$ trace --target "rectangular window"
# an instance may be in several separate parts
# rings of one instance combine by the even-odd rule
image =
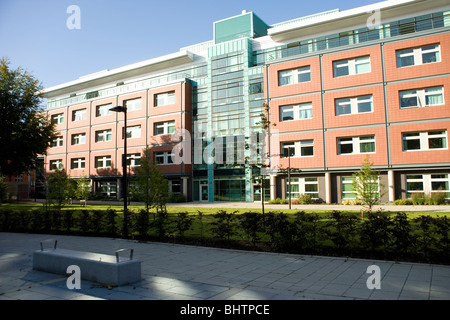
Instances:
[[[403,151],[411,151],[420,150],[422,151],[440,149],[447,149],[447,131],[443,130],[437,130],[439,131],[419,132],[411,132],[402,134],[403,144]]]
[[[364,96],[349,98],[337,99],[335,101],[335,112],[336,116],[353,114],[368,113],[373,112],[373,97],[370,95]]]
[[[61,136],[57,136],[52,142],[52,147],[59,147],[63,146],[63,137]]]
[[[397,67],[400,68],[409,66],[413,66],[420,65],[437,62],[441,62],[440,49],[440,45],[438,44],[436,45],[432,45],[421,47],[413,48],[411,49],[399,50],[396,52],[397,62]]]
[[[99,190],[102,195],[107,197],[114,198],[117,196],[117,183],[115,182],[104,181],[100,182],[100,190]]]
[[[136,154],[128,154],[127,157],[127,165],[130,166],[139,166],[140,164],[141,155],[138,153]]]
[[[162,93],[158,94],[155,95],[155,102],[154,100],[155,106],[161,106],[175,104],[175,91],[171,91],[171,92]]]
[[[311,81],[311,70],[310,66],[306,66],[308,67],[304,67],[296,69],[287,70],[279,71],[278,76],[279,86],[281,86],[293,84],[297,84]]]
[[[375,153],[375,136],[362,136],[361,137],[357,137],[337,138],[338,155],[349,154],[356,154]]]
[[[171,134],[175,132],[175,121],[165,121],[167,122],[163,122],[155,123],[154,128],[155,135],[158,135]]]
[[[72,134],[72,145],[86,144],[86,134],[84,133],[81,133],[77,134]]]
[[[71,169],[84,169],[85,167],[85,158],[75,158],[71,160]]]
[[[445,193],[445,198],[450,199],[450,174],[414,174],[406,176],[406,186],[407,198],[411,198],[414,193],[430,195],[438,193]]]
[[[96,131],[95,134],[95,142],[104,142],[111,141],[112,139],[112,130],[110,129],[106,130]]]
[[[286,178],[286,197],[290,196],[288,195],[291,190],[291,197],[296,199],[301,194],[309,194],[314,199],[319,199],[319,187],[318,178],[291,178],[290,185],[290,191],[289,188],[289,182]]]
[[[59,159],[57,160],[50,160],[50,170],[61,170],[63,169],[62,160],[63,159]]]
[[[341,180],[341,196],[342,200],[351,199],[356,199],[357,197],[356,191],[354,187],[355,178],[351,176],[347,177],[342,177]],[[379,180],[374,177],[365,185],[365,189],[369,192],[372,193],[373,198],[379,198]],[[361,186],[361,181],[357,180],[355,181],[358,181],[358,185]]]
[[[290,157],[310,157],[314,156],[314,140],[302,140],[304,141],[286,142],[281,143],[281,151],[282,157],[287,158],[290,152]]]
[[[128,112],[134,111],[141,110],[142,106],[141,98],[136,98],[138,99],[135,99],[124,101],[124,104],[127,109],[127,113]]]
[[[141,126],[139,125],[137,126],[135,126],[127,127],[127,138],[140,138],[141,136]],[[122,133],[123,139],[124,137],[124,136]],[[122,132],[123,133],[123,129]]]
[[[436,87],[422,89],[399,91],[400,107],[402,109],[411,108],[428,107],[435,106],[444,105],[444,91],[442,86]]]
[[[87,113],[86,109],[81,109],[79,110],[74,110],[72,113],[72,121],[76,121],[85,120],[87,115]]]
[[[112,108],[112,104],[108,104],[106,105],[101,105],[96,107],[96,117],[99,117],[108,115],[112,114],[112,111],[110,109]]]
[[[366,57],[361,57],[353,59],[337,61],[333,62],[333,68],[334,78],[344,76],[363,74],[371,72],[371,67],[370,56],[364,56]]]
[[[162,165],[174,164],[172,159],[173,155],[171,151],[166,151],[164,152],[156,152],[155,155],[155,163]]]
[[[312,119],[313,117],[312,103],[306,103],[298,105],[293,105],[280,107],[280,117],[281,121],[300,120]]]
[[[95,157],[95,167],[98,168],[111,168],[111,156],[98,156],[100,157]]]
[[[58,124],[62,124],[64,121],[64,114],[62,113],[60,114],[56,114],[51,116],[51,119],[52,123]]]

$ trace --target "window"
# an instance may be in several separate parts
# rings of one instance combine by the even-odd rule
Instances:
[[[71,160],[71,169],[84,169],[85,167],[85,158],[75,158]]]
[[[57,160],[50,160],[50,170],[61,170],[63,169],[62,160],[63,159],[59,159]]]
[[[96,117],[99,117],[108,115],[112,114],[112,111],[110,109],[112,108],[112,104],[108,104],[106,105],[101,105],[96,107]]]
[[[438,130],[440,131],[418,132],[411,132],[402,134],[403,144],[403,151],[427,150],[442,149],[447,149],[447,131]]]
[[[170,92],[158,94],[155,95],[155,106],[161,106],[175,104],[175,91],[172,91]]]
[[[303,68],[289,70],[279,71],[278,76],[279,86],[281,86],[293,84],[297,84],[311,81],[311,71],[310,66],[306,66],[308,67],[301,67]]]
[[[135,126],[127,127],[127,138],[140,138],[141,136],[141,126],[139,125],[137,126]],[[123,130],[122,131],[123,133]]]
[[[357,197],[356,191],[354,187],[355,178],[351,176],[349,177],[342,177],[341,180],[341,196],[342,200],[351,199],[356,199]],[[379,198],[379,180],[374,177],[375,178],[369,181],[368,182],[367,191],[373,194],[373,197]],[[360,181],[357,185],[361,185]]]
[[[64,121],[64,114],[62,113],[60,114],[56,114],[51,116],[51,119],[52,123],[58,124],[62,124]]]
[[[128,112],[134,111],[141,110],[142,105],[141,100],[141,98],[138,98],[136,99],[124,101],[124,104],[127,109],[127,113]]]
[[[98,156],[100,157],[95,157],[95,167],[98,168],[111,168],[111,156]]]
[[[155,135],[158,135],[171,134],[175,132],[175,121],[165,121],[167,122],[163,122],[155,123]]]
[[[140,164],[141,155],[138,153],[136,154],[128,154],[127,157],[127,165],[130,166],[139,166]]]
[[[335,102],[335,112],[336,116],[352,114],[356,114],[373,112],[373,99],[371,95],[367,96],[363,96],[350,98],[336,99]]]
[[[406,176],[406,188],[407,198],[411,198],[414,193],[426,194],[441,193],[445,193],[447,199],[450,198],[450,174],[413,174]]]
[[[444,105],[444,98],[443,87],[434,87],[430,88],[413,90],[399,91],[400,105],[401,109],[411,108],[426,107]]]
[[[290,151],[290,157],[310,157],[314,156],[314,140],[306,140],[302,141],[290,142],[285,142],[281,144],[281,152],[284,158],[288,157]]]
[[[303,103],[305,104],[286,106],[280,107],[280,117],[281,121],[300,120],[313,119],[312,103]]]
[[[319,189],[318,178],[291,178],[290,183],[290,191],[289,188],[289,182],[286,178],[286,192],[288,197],[291,191],[291,197],[295,198],[302,194],[309,194],[314,199],[319,199]]]
[[[58,147],[63,146],[63,137],[61,136],[57,136],[52,142],[52,147]]]
[[[168,181],[169,185],[169,189],[172,193],[177,194],[181,194],[181,180],[170,180]]]
[[[365,57],[356,58],[354,59],[337,61],[333,62],[333,67],[334,77],[338,77],[351,75],[355,75],[367,73],[371,73],[370,55]]]
[[[397,66],[398,68],[410,66],[420,65],[437,62],[441,62],[440,51],[440,44],[436,45],[432,45],[410,49],[400,50],[396,52],[397,62]]]
[[[163,165],[173,164],[173,159],[172,161],[173,153],[170,151],[167,151],[163,152],[156,152],[155,155],[155,163]]]
[[[338,155],[347,154],[354,154],[375,153],[375,136],[362,136],[361,137],[357,137],[337,138]]]
[[[112,139],[112,130],[110,129],[106,130],[96,131],[95,134],[95,141],[98,142],[102,142],[111,141]]]
[[[117,195],[117,182],[103,181],[101,182],[100,183],[100,193],[104,196],[112,198],[115,198]]]
[[[82,109],[78,110],[74,110],[72,113],[72,121],[76,121],[85,120],[87,115],[86,109]]]
[[[86,144],[86,135],[85,133],[82,133],[78,134],[72,134],[72,145]]]

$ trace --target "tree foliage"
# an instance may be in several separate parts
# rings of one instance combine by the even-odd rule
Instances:
[[[2,58],[0,62],[0,143],[3,151],[0,154],[0,172],[4,175],[17,175],[27,171],[35,167],[36,162],[38,155],[44,154],[55,137],[54,130],[54,125],[47,118],[44,114],[43,107],[41,106],[42,96],[39,92],[42,90],[42,86],[36,78],[26,71],[21,68],[14,70],[11,69],[9,60]]]
[[[380,174],[377,170],[373,168],[373,163],[371,163],[368,155],[364,160],[361,169],[357,172],[353,174],[353,181],[352,186],[357,196],[357,199],[361,200],[364,206],[370,211],[372,210],[373,206],[379,203],[381,198],[385,193],[384,189],[384,185],[380,181]]]
[[[163,176],[157,165],[152,161],[150,149],[146,147],[141,157],[140,166],[135,169],[136,178],[135,177],[130,191],[137,200],[145,203],[147,211],[152,207],[155,207],[159,210],[164,210],[169,196],[169,188],[168,181]]]

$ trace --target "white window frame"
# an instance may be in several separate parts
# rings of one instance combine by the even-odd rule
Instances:
[[[155,123],[154,128],[155,126],[155,131],[154,135],[162,135],[171,134],[175,132],[175,120],[170,120],[172,121],[168,121]],[[162,129],[162,133],[157,133],[158,129]]]
[[[105,104],[107,105],[102,105],[96,106],[96,117],[100,117],[110,115],[112,114],[112,111],[110,109],[112,108],[112,104]]]
[[[433,150],[444,150],[448,149],[448,145],[447,130],[431,130],[433,131],[415,132],[406,132],[402,133],[403,149],[404,152],[424,151]],[[430,148],[430,139],[444,139],[443,142],[444,146],[441,148]],[[419,149],[408,149],[406,143],[409,140],[419,140]],[[443,133],[436,134],[441,131]]]
[[[132,167],[139,166],[140,166],[141,154],[137,153],[135,154],[127,154],[127,165]]]
[[[110,168],[112,167],[111,156],[99,156],[95,157],[95,168],[101,169],[106,168]],[[108,164],[109,161],[109,166]],[[100,162],[100,166],[99,164]]]
[[[335,61],[333,63],[333,77],[336,78],[361,74],[370,73],[371,71],[371,61],[370,56],[362,56],[364,57],[360,57],[351,59]],[[368,63],[369,67],[369,71],[362,72],[358,72],[358,66],[363,65]],[[348,69],[348,73],[340,75],[336,75],[337,73],[338,68],[346,68]]]
[[[57,136],[52,142],[52,147],[59,147],[63,146],[63,136]]]
[[[435,87],[432,87],[420,89],[406,90],[399,91],[399,97],[400,109],[418,108],[423,107],[429,107],[445,105],[444,94],[444,90],[443,86],[439,86]],[[441,95],[441,103],[435,104],[427,104],[427,97],[432,96],[436,96]],[[402,106],[402,99],[409,99],[414,97],[416,100],[416,104],[409,106]]]
[[[85,120],[87,116],[87,110],[85,109],[80,109],[78,110],[74,110],[72,116],[73,121],[78,121]]]
[[[155,106],[157,107],[162,106],[175,104],[175,91],[168,91],[170,92],[158,93],[160,94],[155,94],[154,101]]]
[[[406,175],[405,179],[406,181],[406,192],[407,198],[411,198],[414,193],[432,194],[433,193],[447,193],[447,200],[450,196],[450,178],[450,174],[446,173],[433,173],[431,174],[414,174]],[[433,182],[445,182],[449,187],[449,189],[445,190],[433,190]],[[411,190],[407,187],[409,183],[418,183],[416,182],[422,183],[422,190]],[[443,178],[435,176],[440,176],[444,176]]]
[[[338,116],[352,115],[356,114],[371,113],[374,111],[373,102],[373,96],[371,95],[364,95],[366,96],[362,96],[347,98],[343,98],[335,99],[335,115]],[[370,102],[370,111],[360,111],[360,104],[365,103],[367,103]],[[338,108],[344,106],[346,106],[342,109],[344,109],[348,107],[350,112],[346,113],[338,113]]]
[[[433,45],[428,45],[414,48],[404,49],[396,51],[397,68],[401,68],[413,66],[423,65],[425,64],[441,62],[441,57],[440,44],[435,44]],[[436,61],[428,62],[424,62],[423,58],[425,54],[429,54],[430,53],[435,53]],[[402,66],[401,63],[401,58],[413,57],[413,64],[410,64]]]
[[[137,125],[135,126],[131,126],[127,127],[127,139],[141,138],[141,125]]]
[[[50,170],[53,171],[58,170],[56,169],[62,170],[63,168],[62,159],[58,159],[56,160],[50,160]]]
[[[287,85],[304,83],[312,81],[311,80],[311,67],[309,66],[305,66],[299,68],[287,70],[282,70],[278,72],[278,82],[279,86],[283,86]],[[299,77],[304,74],[309,74],[309,80],[305,81],[301,81],[300,82]]]
[[[142,99],[140,98],[135,98],[137,99],[132,99],[124,101],[124,105],[127,109],[127,112],[129,112],[141,110],[142,106]]]
[[[353,187],[353,183],[355,182],[355,177],[351,176],[345,176],[341,177],[341,199],[343,200],[356,199],[358,196],[356,192]],[[369,184],[375,184],[377,185],[377,189],[378,197],[380,197],[380,179],[376,179],[378,180],[373,180],[366,182]],[[352,190],[350,191],[344,191],[344,185],[350,185]],[[361,182],[357,178],[358,184],[361,184]]]
[[[71,144],[74,145],[78,145],[85,144],[86,142],[86,133],[78,133],[76,134],[72,134],[71,139]]]
[[[111,129],[108,129],[104,130],[100,130],[95,132],[95,142],[105,142],[112,141],[112,131]]]
[[[313,118],[313,106],[311,102],[307,103],[304,103],[296,105],[281,106],[280,109],[280,121],[283,122],[291,121],[304,120],[308,120]],[[283,120],[283,112],[287,112],[288,111],[292,111],[294,119]],[[308,117],[302,117],[302,116],[305,112]]]
[[[154,154],[155,159],[155,163],[157,163],[157,165],[170,165],[174,164],[173,161],[173,157],[174,155],[172,151],[166,151],[162,152],[155,152],[155,156]],[[159,157],[159,162],[158,160]]]
[[[84,169],[85,167],[85,158],[74,158],[72,159],[71,160],[71,169],[75,169],[73,170],[80,169]]]
[[[59,113],[61,114],[55,114],[51,116],[51,121],[56,124],[60,124],[64,123],[64,113]]]
[[[290,182],[291,188],[292,190],[292,186],[298,185],[298,192],[293,192],[291,193],[291,197],[297,197],[302,194],[309,194],[313,195],[312,198],[316,200],[319,199],[319,183],[318,178],[302,177],[299,178],[293,177]],[[311,192],[313,191],[306,191],[306,186],[308,185],[316,185],[317,187],[317,191]],[[288,197],[290,192],[289,187],[289,181],[290,180],[286,179],[286,197]],[[315,179],[315,181],[307,181],[308,179],[311,180],[311,179]]]
[[[291,158],[301,158],[314,157],[314,140],[310,139],[311,140],[294,141],[286,142],[282,142],[280,147],[281,151],[281,157],[283,158],[287,158],[289,157],[285,155],[288,153],[284,150],[293,149],[293,154],[291,150]],[[311,155],[303,155],[302,149],[307,148],[311,148],[312,146],[313,154]],[[286,147],[290,146],[290,148]]]
[[[376,140],[375,135],[366,135],[368,136],[350,137],[343,137],[337,138],[337,151],[338,155],[346,155],[367,154],[376,153]],[[367,152],[361,151],[362,144],[373,143],[374,147],[374,151],[369,151]],[[347,144],[351,144],[352,146],[352,150],[354,150],[350,153],[342,153],[341,148],[342,145],[346,145]]]

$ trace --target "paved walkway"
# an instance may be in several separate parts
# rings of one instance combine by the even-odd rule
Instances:
[[[314,300],[361,299],[382,300],[421,299],[419,300],[450,299],[450,266],[339,258],[241,251],[158,243],[141,243],[131,240],[106,238],[7,233],[0,233],[0,300],[20,299],[29,300],[60,299],[74,300],[78,299],[135,300],[282,300]],[[110,254],[121,248],[135,248],[135,258],[142,260],[142,280],[132,285],[109,288],[90,282],[81,280],[81,289],[68,290],[65,276],[46,273],[32,270],[32,254],[34,250],[39,250],[39,242],[46,239],[58,239],[58,247],[62,248]],[[372,265],[378,265],[381,271],[381,289],[368,289],[367,280],[373,275],[367,272],[367,268]]]

